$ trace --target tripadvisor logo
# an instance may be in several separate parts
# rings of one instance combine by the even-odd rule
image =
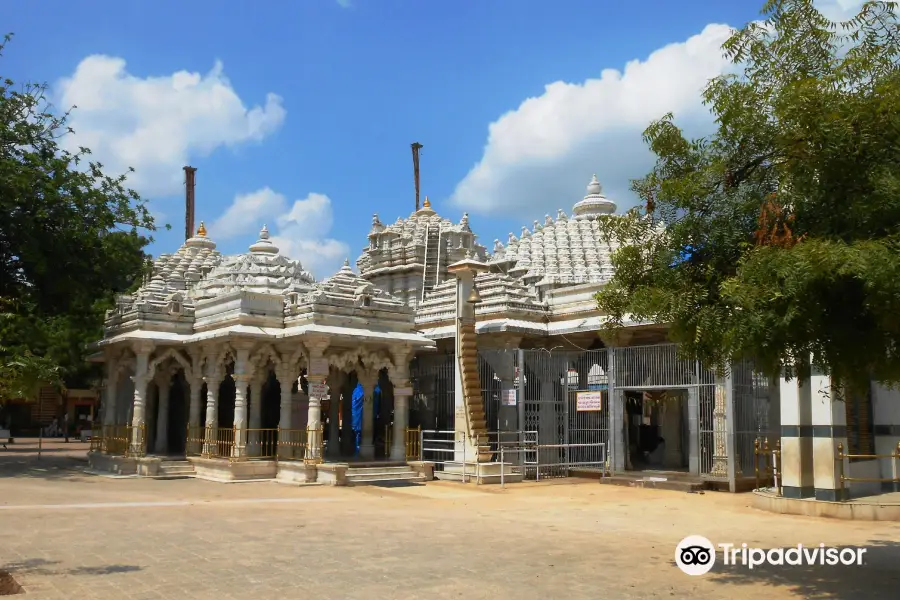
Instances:
[[[675,549],[675,564],[685,573],[693,576],[705,574],[711,570],[717,559],[716,547],[721,549],[723,565],[743,565],[750,569],[763,565],[790,566],[813,565],[834,566],[839,565],[862,565],[866,548],[848,548],[826,547],[824,543],[817,546],[805,546],[799,543],[795,546],[766,549],[750,547],[746,544],[720,543],[714,546],[712,542],[703,536],[692,535],[683,539]]]

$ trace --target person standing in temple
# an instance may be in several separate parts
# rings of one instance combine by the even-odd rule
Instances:
[[[67,444],[69,441],[69,415],[66,411],[63,418],[63,435]]]

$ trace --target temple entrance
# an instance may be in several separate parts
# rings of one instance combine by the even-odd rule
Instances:
[[[689,468],[689,442],[690,436],[687,391],[682,389],[639,391],[630,390],[625,392],[625,421],[626,446],[628,450],[626,466],[626,470],[679,471],[687,472]]]

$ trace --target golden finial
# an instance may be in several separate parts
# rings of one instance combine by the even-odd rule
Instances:
[[[427,194],[424,199],[423,208],[430,208],[431,206],[431,204],[429,200]]]
[[[199,237],[206,237],[207,233],[204,222],[202,221],[201,221],[198,228],[196,235]]]

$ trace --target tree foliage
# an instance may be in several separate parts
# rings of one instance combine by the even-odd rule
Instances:
[[[151,241],[140,232],[154,230],[153,220],[139,195],[125,186],[126,175],[108,176],[101,163],[89,160],[90,150],[82,147],[73,152],[64,147],[63,138],[74,133],[67,125],[68,113],[60,113],[49,103],[47,85],[30,83],[19,87],[12,81],[3,77],[0,81],[0,281],[0,340],[0,368],[23,371],[25,365],[48,367],[58,366],[60,375],[70,378],[85,374],[84,345],[100,336],[105,309],[112,307],[114,296],[140,279],[147,258],[142,249]],[[10,39],[7,35],[0,47],[0,56]]]
[[[600,308],[611,316],[609,328],[616,331],[627,319],[671,324],[670,334],[687,355],[719,368],[738,358],[752,358],[765,373],[807,374],[813,365],[850,384],[874,378],[891,383],[900,381],[900,31],[894,2],[869,2],[848,22],[832,23],[816,10],[811,0],[770,0],[763,9],[764,20],[735,31],[722,48],[735,67],[734,72],[711,80],[703,99],[716,118],[717,133],[703,139],[686,139],[670,114],[649,126],[644,138],[658,159],[651,173],[632,184],[644,204],[624,216],[603,219],[604,234],[621,245],[614,255],[615,277],[597,297]]]

